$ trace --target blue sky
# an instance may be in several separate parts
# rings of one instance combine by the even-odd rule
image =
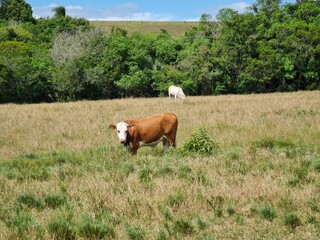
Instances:
[[[64,6],[66,9],[66,14],[73,17],[84,18],[91,20],[128,21],[126,20],[137,21],[198,21],[203,13],[211,14],[214,17],[221,8],[232,8],[240,13],[244,12],[247,7],[256,2],[256,0],[171,0],[91,0],[87,1],[83,0],[26,0],[32,7],[34,17],[49,17],[53,15],[52,8],[59,6]],[[282,3],[294,3],[296,0],[283,0]]]

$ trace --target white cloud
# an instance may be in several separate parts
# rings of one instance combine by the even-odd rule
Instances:
[[[31,10],[33,10],[33,16],[37,18],[44,17],[51,17],[55,14],[54,13],[53,9],[59,6],[60,5],[55,4],[51,4],[47,6],[35,7]],[[66,14],[72,16],[75,14],[81,13],[85,11],[84,10],[82,6],[75,6],[69,5],[71,6],[65,6],[66,12]]]
[[[251,5],[245,2],[237,2],[232,4],[226,5],[219,5],[208,8],[205,11],[204,9],[204,13],[210,14],[214,19],[221,9],[230,8],[238,12],[239,13],[244,13],[248,7],[252,6]],[[200,20],[200,17],[199,18]]]
[[[197,18],[193,18],[182,20],[180,21],[191,22],[196,22],[200,21],[200,18],[202,17],[195,17]]]
[[[228,7],[240,13],[246,12],[245,11],[246,9],[251,6],[250,4],[243,2],[239,2],[232,4]]]
[[[67,6],[65,7],[66,11],[82,11],[85,9],[81,6]]]
[[[54,15],[54,13],[52,11],[54,7],[57,7],[57,5],[51,5],[47,6],[35,7],[31,10],[33,10],[33,15],[35,18],[46,17],[50,17]]]

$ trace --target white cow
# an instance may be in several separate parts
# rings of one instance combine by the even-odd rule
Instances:
[[[176,100],[177,98],[184,99],[185,97],[185,95],[183,91],[180,87],[177,87],[172,85],[172,87],[171,85],[168,89],[169,100],[170,99],[172,94],[175,98]]]

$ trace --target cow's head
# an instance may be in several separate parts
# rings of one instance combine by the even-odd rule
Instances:
[[[128,124],[124,122],[120,122],[116,124],[117,125],[111,124],[109,126],[109,128],[114,129],[118,130],[117,131],[117,132],[119,139],[120,143],[125,144],[126,142],[127,137],[128,135],[129,129],[131,125]]]
[[[178,98],[183,99],[185,99],[185,94],[183,93],[178,93]]]
[[[185,95],[182,89],[180,88],[179,88],[177,93],[177,97],[181,99],[185,99]]]

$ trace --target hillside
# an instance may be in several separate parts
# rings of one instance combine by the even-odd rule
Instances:
[[[0,105],[0,239],[295,239],[319,240],[320,230],[320,146],[320,116],[319,91],[286,93],[189,97],[184,100],[171,100],[167,98],[141,98],[46,104],[20,105],[12,104]],[[108,124],[131,118],[137,118],[167,111],[173,112],[178,116],[179,122],[177,138],[178,149],[163,152],[160,144],[155,148],[146,147],[138,150],[138,155],[132,156],[124,152],[114,131],[108,128]],[[214,144],[214,151],[208,155],[194,154],[183,149],[190,140],[203,127]],[[203,147],[210,142],[201,137]]]
[[[186,31],[198,25],[198,22],[172,22],[152,21],[92,21],[89,23],[105,32],[110,33],[113,27],[117,27],[126,30],[130,35],[134,32],[149,33],[153,33],[157,34],[163,29],[167,31],[172,37],[177,38],[182,37]]]

